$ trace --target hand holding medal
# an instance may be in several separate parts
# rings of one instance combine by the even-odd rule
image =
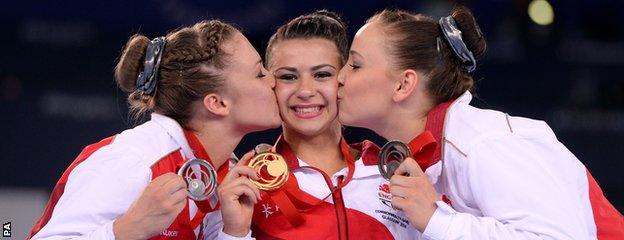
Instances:
[[[184,163],[178,171],[178,175],[182,176],[187,184],[187,188],[190,198],[196,201],[202,201],[209,198],[214,194],[217,187],[217,174],[213,166],[205,160],[196,158],[194,158]]]
[[[218,188],[219,197],[224,226],[223,231],[228,234],[234,236],[244,236],[249,232],[254,206],[261,198],[260,189],[269,191],[278,189],[287,181],[289,172],[285,160],[281,155],[270,152],[272,146],[264,143],[255,147],[255,153],[251,151],[243,156],[238,162],[235,167],[230,170],[221,183]]]
[[[408,145],[400,141],[391,141],[384,145],[380,151],[378,158],[378,165],[380,172],[384,178],[388,180],[390,187],[389,191],[392,196],[391,205],[396,209],[403,211],[409,219],[411,224],[417,229],[422,232],[426,226],[430,218],[437,207],[435,203],[437,196],[436,191],[423,169],[433,164],[432,160],[437,144],[431,132],[425,131],[412,140]],[[422,169],[420,164],[423,164]]]
[[[259,178],[258,180],[250,179],[259,189],[269,191],[278,189],[288,181],[289,173],[288,166],[284,158],[284,157],[279,154],[271,152],[271,145],[267,144],[259,144],[255,149],[256,155],[251,159],[247,165],[253,169],[254,169]]]

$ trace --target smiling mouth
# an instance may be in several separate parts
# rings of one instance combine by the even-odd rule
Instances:
[[[309,118],[313,118],[320,115],[322,110],[325,107],[321,105],[318,105],[314,106],[295,106],[291,107],[291,110],[293,110],[295,114],[293,114],[297,117],[306,119]]]

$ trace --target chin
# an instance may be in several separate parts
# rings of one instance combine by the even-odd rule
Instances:
[[[317,128],[313,129],[301,129],[297,130],[298,133],[303,136],[308,137],[313,137],[319,135],[321,132],[321,130]]]
[[[322,126],[316,126],[316,124],[295,124],[297,125],[292,125],[288,126],[289,129],[298,134],[302,136],[309,137],[315,136],[319,134],[322,130]]]

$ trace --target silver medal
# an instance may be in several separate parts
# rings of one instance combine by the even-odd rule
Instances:
[[[184,163],[178,171],[178,175],[183,177],[187,184],[187,189],[189,193],[189,197],[194,200],[199,201],[205,200],[211,196],[216,192],[217,184],[217,174],[213,166],[205,160],[194,158]]]
[[[400,141],[390,141],[384,145],[380,151],[378,158],[378,164],[379,170],[381,174],[385,179],[390,180],[395,171],[404,160],[404,159],[412,155],[408,146],[404,143]]]

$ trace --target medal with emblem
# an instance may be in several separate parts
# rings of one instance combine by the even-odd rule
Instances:
[[[184,163],[178,171],[178,175],[183,177],[187,184],[187,188],[190,198],[197,201],[202,201],[209,198],[216,192],[217,184],[217,174],[213,166],[205,160],[196,158],[194,158]]]
[[[259,180],[251,180],[258,188],[258,189],[270,191],[277,189],[284,185],[288,179],[289,173],[288,166],[283,156],[279,154],[271,152],[272,146],[268,144],[260,144],[255,147],[256,155],[252,158],[248,164],[248,166],[254,169],[259,177]]]
[[[411,155],[409,148],[406,144],[400,141],[390,141],[384,145],[380,151],[378,158],[378,164],[379,170],[381,174],[385,179],[390,180],[395,171],[404,160]]]

